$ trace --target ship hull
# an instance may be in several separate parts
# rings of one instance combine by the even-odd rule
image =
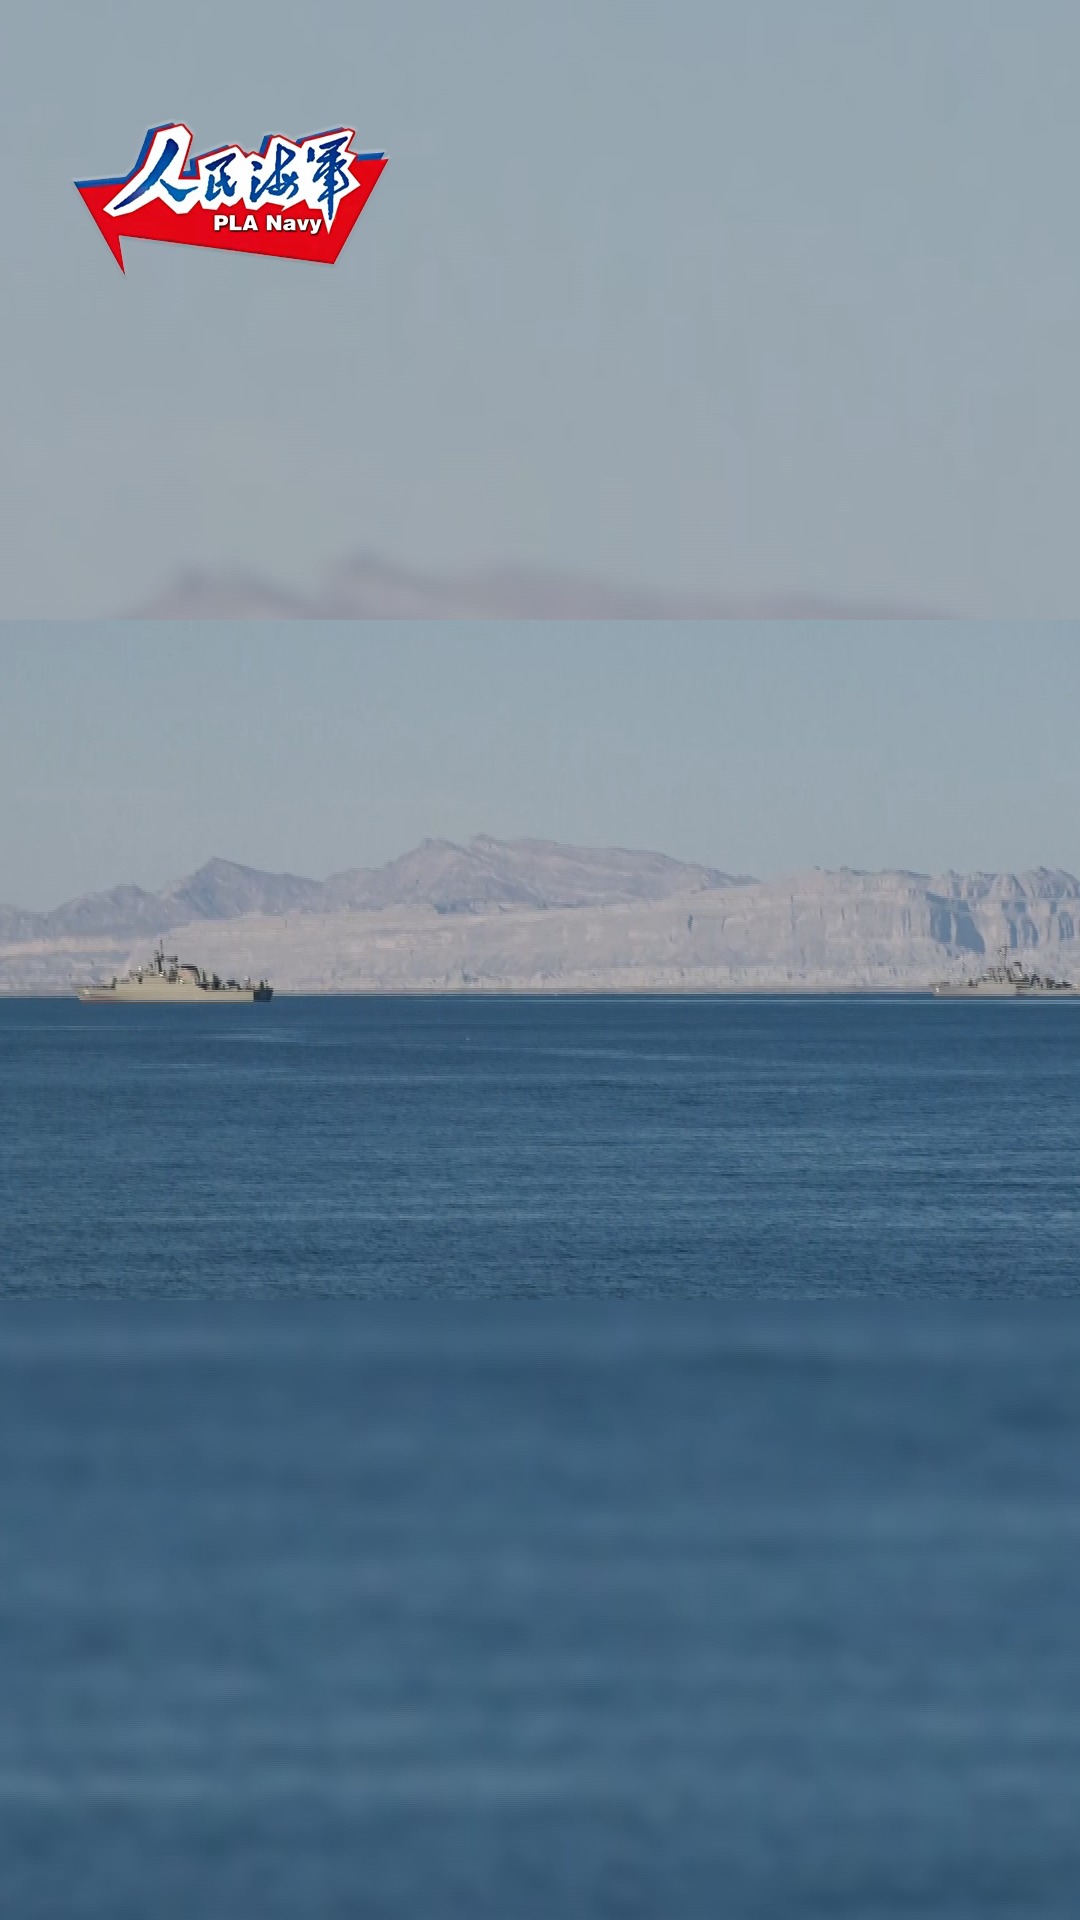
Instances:
[[[82,1003],[105,1004],[203,1004],[223,1005],[268,1001],[272,998],[273,988],[206,989],[193,985],[162,984],[148,982],[118,984],[115,988],[108,986],[89,986],[76,988],[77,997]]]
[[[1025,988],[1012,985],[991,984],[983,986],[949,985],[934,987],[934,996],[943,999],[984,1000],[1001,999],[1045,1002],[1074,1001],[1080,999],[1080,989],[1073,988],[1051,989]]]
[[[1018,989],[1010,984],[992,984],[984,986],[958,985],[944,985],[933,988],[935,997],[943,999],[974,999],[978,1000],[999,999],[1016,999],[1021,997]]]

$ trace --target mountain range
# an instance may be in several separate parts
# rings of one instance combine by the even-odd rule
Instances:
[[[652,852],[477,836],[465,845],[431,839],[380,868],[349,869],[322,880],[258,870],[218,858],[158,893],[128,885],[77,898],[45,914],[0,906],[0,991],[59,991],[81,978],[117,972],[166,936],[171,949],[224,973],[266,974],[283,991],[595,990],[599,991],[921,987],[940,975],[969,970],[1003,947],[1039,959],[1050,970],[1080,974],[1080,881],[1062,870],[929,876],[910,872],[815,871],[764,881]]]
[[[48,913],[31,913],[0,905],[0,943],[11,944],[93,936],[155,937],[182,925],[260,915],[367,913],[393,908],[426,907],[442,914],[475,914],[492,909],[605,907],[738,883],[732,876],[655,853],[569,847],[540,840],[501,841],[477,835],[465,847],[445,840],[429,840],[379,869],[349,869],[320,882],[290,874],[271,874],[215,857],[193,874],[156,893],[128,885],[79,897]]]
[[[806,593],[749,595],[672,593],[618,584],[588,576],[535,568],[505,566],[454,572],[409,568],[364,551],[330,568],[306,590],[295,590],[259,575],[225,570],[188,569],[123,616],[146,619],[543,619],[763,619],[924,618],[928,609]]]

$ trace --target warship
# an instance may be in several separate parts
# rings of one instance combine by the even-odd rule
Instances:
[[[945,998],[1049,999],[1080,998],[1080,989],[1069,982],[1042,975],[1025,967],[1020,961],[1008,959],[1009,948],[1003,948],[999,963],[965,980],[954,979],[937,982],[933,987],[934,997]]]
[[[105,983],[74,986],[77,997],[84,1002],[227,1004],[239,1002],[266,1002],[272,999],[273,989],[264,979],[254,984],[249,977],[243,981],[232,979],[222,980],[216,973],[207,973],[197,966],[166,955],[160,944],[149,962]]]

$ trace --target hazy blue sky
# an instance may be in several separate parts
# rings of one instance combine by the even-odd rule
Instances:
[[[884,624],[862,627],[534,625],[528,627],[316,626],[0,628],[0,901],[36,908],[125,880],[156,888],[217,854],[258,866],[319,876],[349,866],[383,862],[426,836],[462,839],[478,831],[652,847],[764,876],[803,866],[1011,868],[1060,864],[1080,871],[1080,632],[1078,628]]]
[[[254,567],[295,581],[357,545],[432,565],[519,560],[585,568],[668,587],[832,591],[1019,618],[1080,611],[1080,242],[1078,238],[1080,11],[1073,0],[588,0],[574,6],[543,0],[325,0],[316,8],[199,0],[164,9],[124,0],[37,0],[6,19],[0,75],[0,133],[7,170],[0,338],[0,613],[120,612],[183,562]],[[176,118],[191,124],[198,148],[347,121],[391,162],[338,266],[327,270],[136,243],[122,277],[73,189],[74,178],[127,171],[150,123]]]

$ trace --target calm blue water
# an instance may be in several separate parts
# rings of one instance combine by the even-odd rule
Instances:
[[[0,1004],[0,1284],[9,1296],[0,1315],[0,1914],[31,1920],[540,1920],[1073,1920],[1080,1883],[1080,1315],[1063,1295],[1077,1292],[1080,1009],[752,1000],[711,1002],[276,1002],[270,1009],[120,1011],[49,1002]]]
[[[1080,1883],[1080,1320],[1067,1306],[526,1302],[475,1306],[7,1306],[0,1345],[0,1912],[27,1920],[328,1920],[333,1917],[742,1920],[1074,1920]]]
[[[44,1001],[0,1003],[0,1174],[4,1248],[0,1288],[13,1295],[471,1297],[1071,1296],[1080,1289],[1080,1006],[938,1004],[927,1000],[311,1000],[238,1008],[123,1009]]]

